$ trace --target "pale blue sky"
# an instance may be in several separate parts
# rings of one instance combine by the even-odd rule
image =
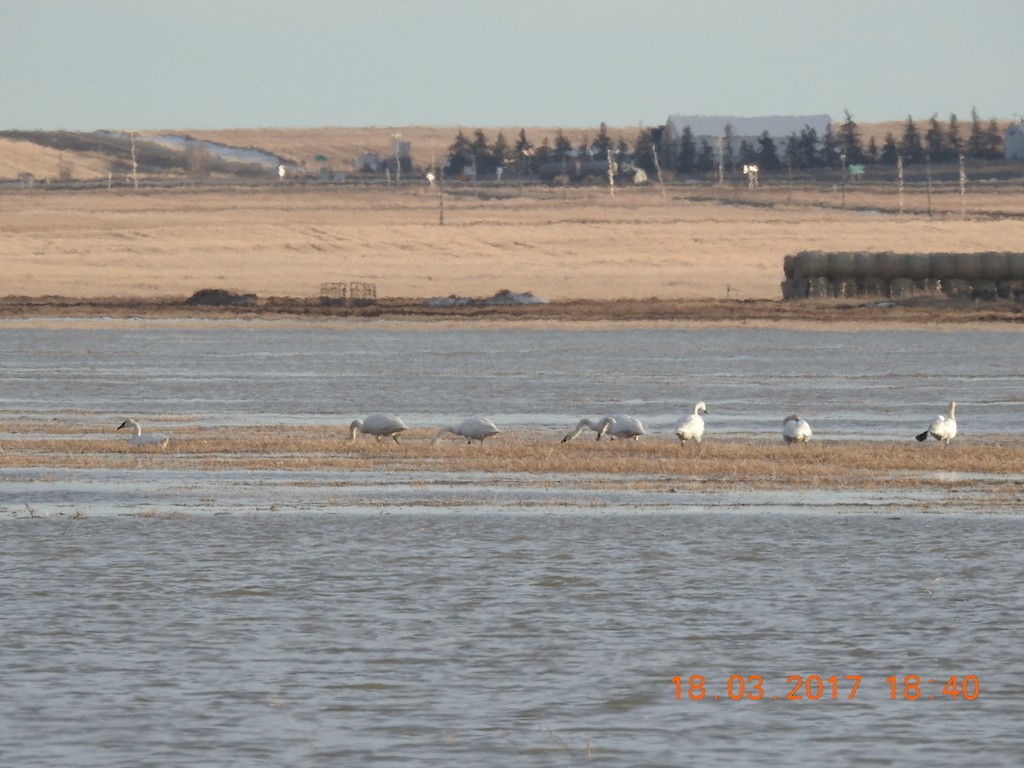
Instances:
[[[662,124],[669,114],[717,114],[738,116],[827,113],[840,120],[847,108],[858,122],[946,117],[953,111],[964,121],[975,106],[982,118],[1017,118],[1024,114],[1020,36],[1024,28],[1024,1],[984,0],[952,3],[945,0],[779,0],[775,2],[662,0],[631,2],[559,0],[220,0],[0,0],[0,129],[156,129],[414,125],[595,127]]]

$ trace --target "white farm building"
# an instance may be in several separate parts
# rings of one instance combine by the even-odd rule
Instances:
[[[1011,159],[1024,160],[1024,123],[1019,122],[1009,126],[1006,131],[1004,137],[1004,155],[1006,159]]]

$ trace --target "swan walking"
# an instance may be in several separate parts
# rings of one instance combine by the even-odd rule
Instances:
[[[705,428],[705,422],[701,415],[707,413],[707,405],[702,401],[695,405],[693,413],[685,417],[679,419],[676,423],[674,432],[682,444],[689,440],[693,440],[696,443],[700,445]]]
[[[435,444],[447,433],[449,433],[466,438],[468,444],[477,439],[482,444],[485,439],[502,432],[490,419],[477,416],[464,419],[460,424],[442,427],[432,439],[430,443]]]
[[[929,435],[942,442],[944,447],[957,435],[957,423],[955,417],[957,402],[953,401],[949,404],[946,416],[938,415],[932,422],[928,429],[920,434],[916,435],[916,440],[920,442],[926,441]]]
[[[812,431],[808,422],[796,414],[791,414],[784,419],[783,424],[783,436],[784,440],[787,444],[808,442],[812,436]]]
[[[162,450],[166,450],[168,444],[170,439],[167,435],[160,433],[149,433],[143,434],[141,427],[135,419],[127,418],[123,422],[115,431],[123,429],[131,429],[133,433],[128,442],[133,446],[154,445],[160,445]]]
[[[390,437],[399,444],[399,434],[409,428],[400,417],[385,413],[372,413],[362,420],[357,419],[352,421],[349,427],[350,440],[354,441],[358,433],[376,436],[378,443],[384,437]]]
[[[646,434],[645,428],[640,420],[625,414],[615,414],[604,417],[596,422],[586,418],[580,420],[573,431],[563,437],[562,442],[568,442],[579,436],[585,428],[597,432],[597,441],[606,433],[612,439],[617,438],[638,440],[640,436]]]

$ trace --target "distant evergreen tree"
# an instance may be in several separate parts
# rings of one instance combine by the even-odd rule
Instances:
[[[877,163],[879,159],[879,151],[875,137],[873,135],[869,140],[866,160],[872,163]]]
[[[654,129],[642,128],[639,133],[636,142],[636,148],[633,154],[633,161],[636,166],[642,169],[649,175],[653,177],[656,173],[656,166],[654,160],[654,155],[657,145],[657,141]]]
[[[572,146],[571,142],[564,134],[560,128],[556,134],[553,150],[553,154],[557,156],[566,156],[572,154]]]
[[[840,166],[840,148],[837,140],[830,123],[828,123],[825,134],[821,141],[821,147],[819,155],[821,165],[828,168],[834,168]]]
[[[673,166],[679,173],[686,174],[691,174],[697,169],[697,145],[691,129],[687,124],[683,129],[680,139],[679,151],[677,160]]]
[[[514,154],[503,134],[500,130],[494,143],[490,148],[490,152],[495,161],[496,167],[504,167],[508,161],[514,159]]]
[[[518,171],[522,175],[526,175],[534,171],[533,161],[534,147],[527,137],[525,129],[521,129],[517,140],[513,148],[514,156]]]
[[[758,139],[759,147],[756,155],[755,162],[762,171],[773,171],[778,170],[781,164],[776,146],[774,141],[766,129]]]
[[[947,124],[946,143],[950,156],[953,161],[957,161],[964,152],[965,148],[964,142],[960,132],[959,122],[955,113],[951,113]]]
[[[937,116],[933,114],[929,121],[929,127],[925,135],[924,146],[926,154],[932,162],[948,162],[950,159],[948,146],[946,142],[947,136],[938,121]]]
[[[460,129],[455,140],[448,149],[449,162],[443,171],[445,176],[457,178],[462,176],[465,172],[467,167],[472,167],[474,160],[472,145]]]
[[[983,128],[976,108],[972,107],[971,116],[971,128],[967,143],[967,153],[970,157],[978,159],[984,159],[986,152],[986,145],[985,132]]]
[[[716,149],[708,142],[706,138],[702,138],[700,142],[700,146],[697,157],[696,168],[700,173],[706,173],[714,170],[717,164],[716,155]]]
[[[794,164],[795,167],[804,168],[813,168],[819,166],[821,162],[819,151],[819,140],[815,129],[806,125],[801,131],[798,145],[800,162]]]
[[[923,158],[924,152],[920,135],[912,117],[908,115],[904,128],[903,135],[899,143],[899,151],[903,158],[904,163],[920,162]]]
[[[740,144],[738,153],[739,157],[739,165],[757,164],[758,155],[752,143],[748,139],[743,139]]]
[[[865,162],[865,154],[862,146],[858,128],[849,111],[845,111],[845,121],[840,127],[837,139],[838,146],[841,151],[845,152],[848,163],[859,164]]]
[[[481,129],[477,129],[474,133],[474,139],[471,146],[473,157],[473,163],[476,173],[477,179],[488,179],[495,174],[498,163],[492,152],[491,148],[485,135]]]
[[[991,119],[984,133],[985,139],[985,158],[991,160],[997,160],[1003,158],[1004,154],[1004,143],[1002,134],[995,119]]]
[[[599,127],[598,134],[591,146],[591,154],[600,157],[606,157],[608,150],[613,147],[613,143],[608,134],[606,123],[602,122]]]
[[[889,131],[886,135],[880,155],[879,159],[882,164],[895,166],[900,153],[899,147],[893,134]]]
[[[731,123],[726,122],[723,131],[722,158],[726,171],[729,172],[733,170],[735,157],[733,146],[734,136],[734,128]]]

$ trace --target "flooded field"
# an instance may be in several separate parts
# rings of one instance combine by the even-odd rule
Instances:
[[[0,529],[0,560],[8,595],[0,631],[0,753],[10,765],[87,766],[302,765],[765,765],[1010,766],[1019,762],[1021,650],[1024,399],[1018,383],[1024,340],[1011,331],[570,326],[28,319],[4,321],[0,333]],[[581,418],[619,412],[640,417],[649,431],[639,442],[560,438]],[[348,439],[348,422],[382,409],[400,414],[412,428],[400,442]],[[503,431],[480,446],[449,437],[432,446],[437,428],[476,412],[492,418]],[[912,439],[955,399],[961,431],[948,448]],[[709,404],[704,444],[680,446],[671,428],[700,399]],[[132,448],[115,428],[128,416],[172,437],[168,448]],[[794,411],[811,421],[815,436],[807,447],[781,444],[781,419]]]

